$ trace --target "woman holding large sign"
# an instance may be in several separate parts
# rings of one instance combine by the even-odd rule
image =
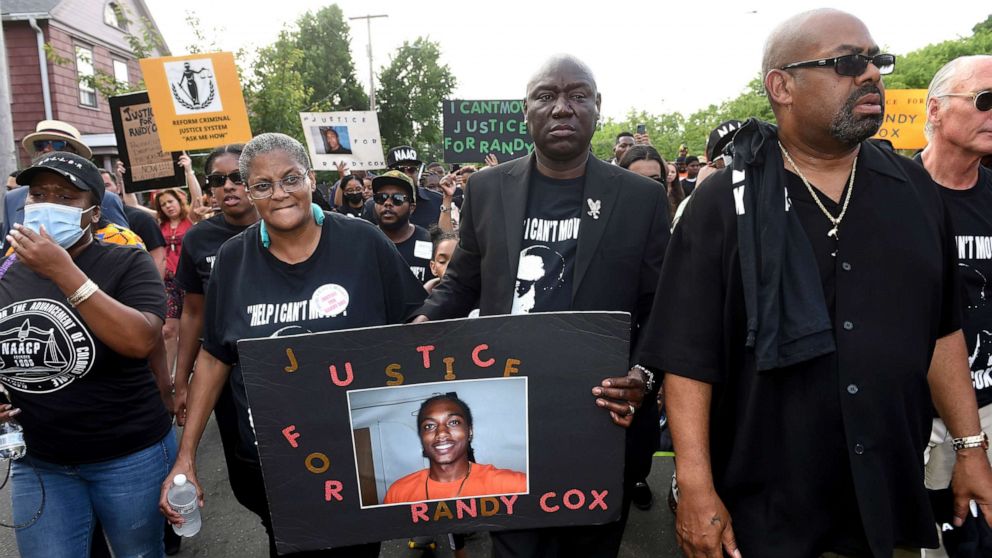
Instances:
[[[203,343],[189,389],[186,427],[175,466],[161,489],[160,509],[172,523],[180,523],[182,518],[169,507],[165,497],[173,476],[182,472],[199,489],[201,506],[204,498],[196,477],[195,456],[205,425],[225,383],[230,381],[238,416],[239,441],[234,453],[242,464],[238,477],[237,499],[260,517],[269,537],[271,556],[277,556],[271,521],[245,388],[238,361],[237,342],[242,339],[328,331],[401,323],[422,303],[426,293],[392,243],[367,223],[335,213],[325,213],[311,201],[316,182],[306,149],[298,141],[281,134],[261,134],[245,146],[239,161],[240,173],[262,220],[222,245],[215,259],[205,301]],[[342,547],[306,556],[378,556],[378,543],[359,547]]]

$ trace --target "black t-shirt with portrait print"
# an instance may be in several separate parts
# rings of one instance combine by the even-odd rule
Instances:
[[[184,291],[199,294],[205,294],[217,252],[227,240],[245,230],[248,227],[229,224],[222,213],[195,224],[186,234],[182,245],[180,258],[176,274],[176,281]]]
[[[578,245],[579,226],[583,207],[582,195],[584,186],[584,177],[563,180],[550,178],[535,171],[532,175],[528,196],[520,255],[512,308],[512,314],[569,310],[571,306],[575,256]]]
[[[9,393],[12,404],[23,411],[16,418],[22,424],[28,455],[45,461],[65,465],[94,463],[118,458],[146,448],[162,439],[171,429],[171,420],[163,404],[147,359],[134,359],[116,353],[91,331],[77,310],[68,303],[64,294],[52,281],[39,275],[16,259],[0,279],[0,381]],[[165,319],[165,293],[160,275],[148,253],[136,247],[101,243],[94,240],[73,261],[104,293],[126,306]]]
[[[433,246],[429,232],[422,227],[414,225],[415,231],[408,239],[395,246],[408,264],[412,273],[421,283],[425,283],[435,278],[431,270],[429,263],[433,255]]]
[[[966,340],[973,384],[975,389],[979,408],[992,404],[992,170],[979,166],[979,178],[974,186],[964,191],[941,187],[940,192],[951,219],[955,235],[958,259],[958,270],[961,278],[963,298],[963,330]]]
[[[258,461],[258,456],[243,379],[239,365],[236,345],[239,339],[280,336],[402,323],[421,305],[426,296],[425,291],[391,241],[370,223],[333,213],[325,213],[319,244],[309,259],[297,264],[289,264],[278,259],[260,242],[260,223],[254,224],[224,244],[217,253],[206,296],[203,348],[222,362],[232,365],[230,383],[238,414],[239,443],[236,451],[243,458]]]
[[[125,205],[124,208],[125,215],[130,225],[130,230],[139,236],[144,244],[147,251],[151,251],[158,248],[166,246],[165,239],[157,222],[151,215],[135,207]]]

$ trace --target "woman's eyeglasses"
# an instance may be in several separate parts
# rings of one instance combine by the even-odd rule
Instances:
[[[267,182],[261,182],[248,186],[249,196],[253,199],[258,200],[268,198],[272,196],[276,187],[280,185],[287,194],[301,190],[306,184],[306,176],[296,175],[289,175],[281,180],[277,180],[271,183]]]

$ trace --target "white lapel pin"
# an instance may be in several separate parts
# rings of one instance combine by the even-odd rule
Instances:
[[[599,219],[602,204],[600,200],[594,200],[590,198],[586,200],[589,208],[588,214],[594,219]]]

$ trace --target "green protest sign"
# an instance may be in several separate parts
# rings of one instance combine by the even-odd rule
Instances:
[[[522,100],[444,100],[443,105],[444,161],[450,163],[482,162],[487,154],[494,153],[501,162],[527,155],[533,150],[533,141],[528,132],[525,120]]]

